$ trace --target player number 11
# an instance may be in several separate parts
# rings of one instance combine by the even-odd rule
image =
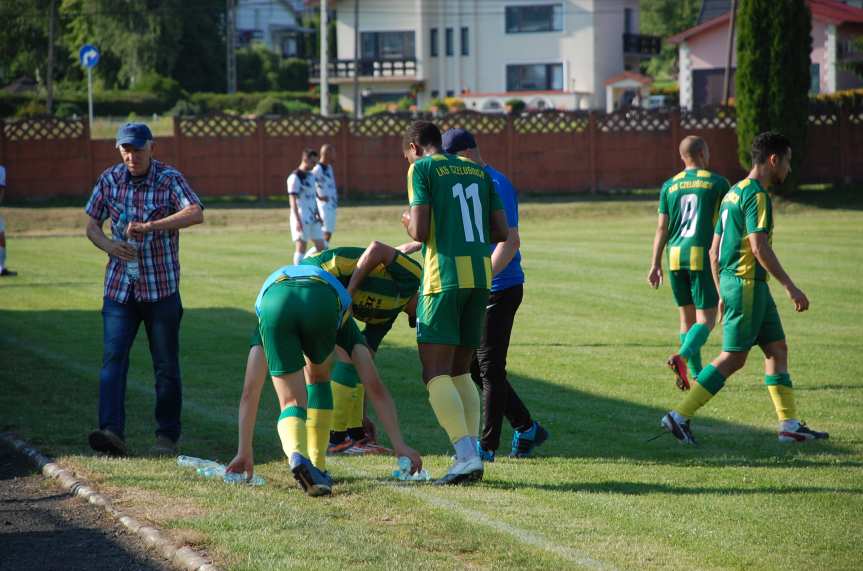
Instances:
[[[461,183],[457,183],[452,187],[453,197],[458,199],[461,211],[466,242],[475,242],[475,237],[473,227],[475,225],[479,243],[485,243],[482,224],[483,219],[482,206],[479,196],[479,188],[477,183],[472,183],[465,189]],[[471,219],[470,212],[468,206],[468,197],[472,201],[473,219]]]

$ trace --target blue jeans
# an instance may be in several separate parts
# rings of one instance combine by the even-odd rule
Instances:
[[[179,362],[179,328],[183,311],[179,291],[156,302],[139,302],[132,298],[126,303],[119,303],[104,297],[102,310],[104,343],[103,364],[100,372],[99,423],[101,429],[108,429],[124,439],[125,419],[125,398],[130,351],[141,322],[145,324],[155,376],[157,436],[164,436],[176,442],[180,437],[182,393]]]

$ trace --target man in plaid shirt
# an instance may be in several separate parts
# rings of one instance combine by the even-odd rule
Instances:
[[[89,435],[90,446],[96,451],[119,456],[127,454],[124,436],[125,420],[125,393],[130,351],[142,320],[146,328],[155,375],[157,431],[153,453],[164,455],[176,453],[181,426],[180,419],[182,398],[179,362],[179,326],[183,311],[179,293],[179,229],[203,222],[203,205],[177,170],[152,158],[153,138],[149,128],[142,123],[127,123],[118,130],[116,145],[120,150],[122,162],[104,171],[96,183],[85,210],[89,217],[86,234],[94,245],[108,254],[102,307],[104,343],[103,363],[100,373],[99,429]],[[110,236],[106,235],[102,225],[110,218]]]

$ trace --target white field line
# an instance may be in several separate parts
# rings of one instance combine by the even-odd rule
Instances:
[[[433,507],[447,510],[456,513],[473,525],[482,525],[509,536],[521,543],[546,551],[583,568],[609,570],[615,569],[609,564],[592,558],[584,552],[552,541],[537,533],[491,518],[488,514],[465,507],[458,503],[426,493],[423,487],[391,486],[390,489],[409,495]],[[57,354],[47,349],[19,341],[16,337],[6,334],[0,337],[7,343],[14,345],[31,353],[38,357],[70,369],[81,375],[98,378],[99,367],[86,365],[67,356]],[[183,397],[183,406],[194,413],[236,427],[237,415],[219,411]],[[367,478],[374,478],[377,476],[350,465],[342,460],[330,457],[328,461],[355,475]],[[137,392],[144,394],[154,390],[139,379],[129,376],[127,385]]]

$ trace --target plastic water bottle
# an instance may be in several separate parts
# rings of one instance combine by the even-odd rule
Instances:
[[[223,477],[223,482],[230,484],[244,484],[254,486],[261,486],[265,484],[265,480],[259,474],[254,474],[252,478],[248,480],[248,476],[246,472],[241,473],[226,472]]]
[[[118,225],[118,229],[121,239],[134,248],[136,253],[134,259],[126,261],[126,272],[127,276],[131,282],[136,282],[139,277],[139,266],[137,253],[139,246],[138,242],[130,238],[126,239],[126,232],[129,222],[125,212],[120,214]]]
[[[393,471],[392,475],[395,478],[402,481],[416,481],[420,482],[425,481],[429,481],[431,477],[425,469],[420,470],[413,474],[410,473],[412,465],[410,458],[404,456],[398,457],[398,470]]]
[[[224,478],[225,474],[225,466],[220,464],[210,465],[211,466],[200,467],[196,469],[197,474],[205,478]]]
[[[219,463],[214,461],[190,456],[181,455],[177,457],[177,465],[181,467],[196,468],[203,468],[220,465]]]

